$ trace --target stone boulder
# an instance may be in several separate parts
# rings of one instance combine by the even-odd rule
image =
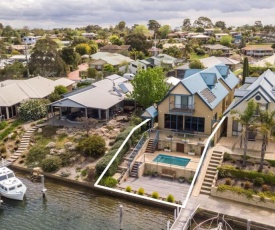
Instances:
[[[46,146],[46,148],[51,148],[49,149],[54,148],[56,147],[56,143],[54,142],[49,142]]]
[[[42,128],[38,128],[37,133],[42,133]]]

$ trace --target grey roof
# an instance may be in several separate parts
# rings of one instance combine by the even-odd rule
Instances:
[[[205,45],[204,47],[214,50],[230,50],[233,48],[229,48],[225,46],[219,44],[215,44],[213,45]]]
[[[102,80],[94,83],[90,87],[89,85],[90,89],[85,90],[62,99],[49,105],[61,107],[71,107],[84,108],[82,107],[90,108],[101,109],[105,110],[110,108],[124,100],[126,94],[119,85],[123,84],[125,88],[128,89],[127,93],[132,92],[133,88],[130,82],[125,78],[115,74],[110,76],[109,76]]]
[[[122,55],[117,53],[102,52],[98,52],[96,53],[91,55],[91,58],[95,60],[99,60],[100,59],[107,62],[107,63],[112,65],[115,66],[120,64],[124,62],[129,62],[134,61],[128,57]]]
[[[85,87],[79,88],[77,89],[62,95],[64,97],[69,97],[73,95],[75,95],[79,93],[83,92],[87,90],[89,90],[95,87],[96,86],[90,85]]]
[[[251,84],[258,79],[256,78],[258,77],[246,77],[245,79],[245,83]]]
[[[274,89],[275,85],[275,75],[272,71],[268,70],[262,74],[262,75],[257,78],[254,79],[248,78],[248,83],[251,79],[252,84],[251,84],[247,87],[240,90],[237,90],[235,94],[236,98],[230,105],[224,113],[225,116],[232,109],[236,108],[242,101],[247,100],[248,100],[258,94],[262,95],[265,99],[266,101],[271,102],[275,102],[275,93],[273,89]],[[235,100],[238,98],[239,98],[239,100]]]
[[[39,76],[25,80],[7,80],[0,83],[0,87],[1,95],[2,99],[0,103],[0,106],[10,106],[21,102],[26,99],[41,99],[46,97],[51,94],[54,90],[55,86],[59,85],[63,85],[66,87],[75,83],[68,79],[62,78],[55,81]],[[18,99],[21,98],[21,100]]]
[[[230,65],[235,65],[240,63],[240,61],[237,61],[233,59],[225,57],[215,57],[223,63],[223,64]]]

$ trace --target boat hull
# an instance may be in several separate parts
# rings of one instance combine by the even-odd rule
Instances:
[[[27,189],[26,190],[26,186],[22,185],[24,186],[19,190],[21,191],[17,191],[10,193],[12,192],[7,193],[2,191],[0,191],[1,196],[3,196],[3,197],[11,199],[16,200],[22,201],[23,200]]]

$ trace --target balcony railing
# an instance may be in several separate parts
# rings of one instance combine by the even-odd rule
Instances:
[[[194,112],[195,109],[194,104],[187,105],[177,104],[176,104],[172,101],[170,104],[170,108],[169,109],[171,113],[189,113],[189,114]]]

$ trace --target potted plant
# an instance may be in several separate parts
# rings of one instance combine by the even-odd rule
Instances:
[[[165,146],[164,149],[164,151],[169,152],[171,152],[171,150],[169,146]]]
[[[193,146],[191,145],[190,144],[190,149],[188,153],[188,155],[195,155],[195,150]]]
[[[178,179],[180,183],[181,183],[185,182],[185,178],[182,176],[181,175]]]
[[[156,170],[152,175],[153,177],[157,177],[158,176],[158,172]]]

